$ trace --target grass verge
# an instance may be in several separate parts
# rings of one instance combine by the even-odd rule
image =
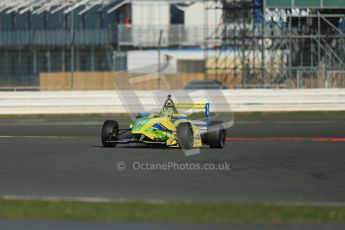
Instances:
[[[0,219],[53,220],[76,221],[95,221],[148,222],[178,222],[201,223],[253,222],[316,222],[345,221],[345,207],[328,207],[289,205],[257,204],[227,203],[181,203],[177,202],[167,203],[157,203],[135,202],[103,203],[70,201],[51,201],[29,200],[8,200],[0,199]]]

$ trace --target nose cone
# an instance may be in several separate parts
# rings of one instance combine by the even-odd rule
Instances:
[[[132,129],[132,133],[142,133],[146,131],[148,129],[155,126],[157,124],[161,124],[169,127],[166,128],[171,128],[169,118],[164,117],[162,118],[142,118],[137,120],[133,125]]]

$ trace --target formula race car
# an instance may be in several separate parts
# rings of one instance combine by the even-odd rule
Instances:
[[[201,104],[175,104],[169,95],[163,106],[163,107],[159,113],[138,113],[137,120],[129,125],[129,129],[119,129],[118,121],[110,120],[105,121],[103,125],[101,137],[102,143],[104,147],[114,147],[118,144],[140,143],[152,146],[179,147],[183,149],[188,149],[200,147],[204,145],[208,145],[212,148],[223,148],[226,141],[226,132],[223,121],[210,121],[210,107],[209,103]],[[191,120],[185,115],[178,112],[177,108],[203,109],[205,114],[205,121]]]

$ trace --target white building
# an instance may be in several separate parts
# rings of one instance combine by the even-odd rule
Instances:
[[[119,27],[119,44],[137,47],[157,47],[161,32],[162,30],[162,46],[203,46],[205,34],[205,26],[206,24],[210,34],[212,30],[217,24],[221,23],[222,14],[222,10],[207,10],[207,18],[206,15],[204,1],[200,0],[189,1],[183,0],[128,0],[130,7],[130,24],[125,24]]]

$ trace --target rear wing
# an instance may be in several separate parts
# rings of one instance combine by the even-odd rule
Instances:
[[[199,104],[201,103],[193,104],[195,103],[189,104],[185,104],[181,103],[183,104],[175,104],[176,109],[177,108],[186,109],[203,109],[205,113],[205,115],[206,125],[208,126],[210,119],[210,105],[209,103]]]

